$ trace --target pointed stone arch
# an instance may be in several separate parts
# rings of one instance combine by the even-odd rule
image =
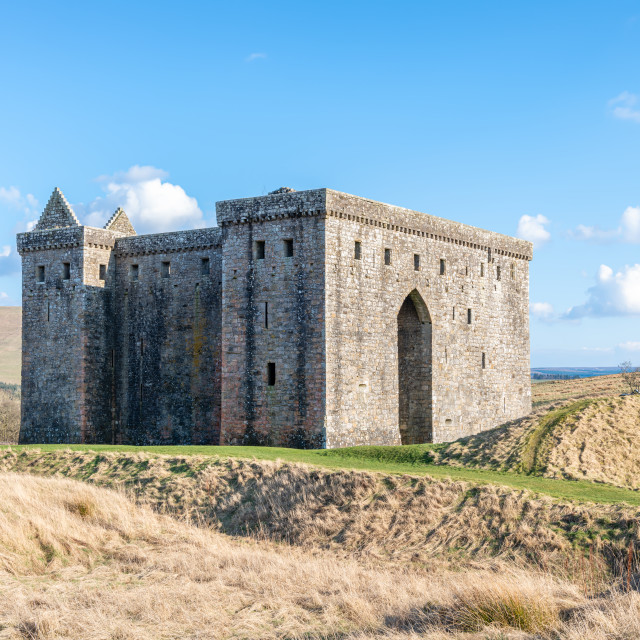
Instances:
[[[398,382],[398,421],[401,440],[402,444],[417,444],[433,441],[432,424],[432,328],[431,316],[424,300],[415,288],[405,298],[397,314]]]

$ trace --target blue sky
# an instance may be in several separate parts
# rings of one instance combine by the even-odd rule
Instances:
[[[531,341],[533,366],[614,365],[627,358],[640,365],[640,1],[556,2],[126,2],[1,3],[0,12],[0,304],[19,304],[20,284],[14,234],[37,218],[53,188],[59,185],[83,222],[101,224],[118,204],[129,212],[140,232],[215,223],[215,200],[262,194],[284,185],[302,189],[326,186],[536,241],[531,271]]]

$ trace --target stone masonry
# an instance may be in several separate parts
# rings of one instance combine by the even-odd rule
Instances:
[[[528,297],[528,263],[533,253],[529,242],[327,189],[297,192],[283,188],[266,196],[219,202],[217,208],[218,228],[138,236],[122,208],[116,211],[103,230],[81,225],[59,189],[55,189],[35,229],[17,236],[23,263],[23,346],[21,443],[248,444],[296,447],[336,447],[366,444],[404,444],[448,441],[493,427],[530,412]]]

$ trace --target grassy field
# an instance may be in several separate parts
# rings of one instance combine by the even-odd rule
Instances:
[[[0,382],[11,384],[20,384],[21,380],[21,343],[22,339],[21,314],[21,307],[0,307]]]

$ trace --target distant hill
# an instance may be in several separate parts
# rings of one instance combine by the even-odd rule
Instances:
[[[20,384],[21,380],[21,342],[22,338],[21,329],[21,307],[0,307],[0,382],[11,384]]]

